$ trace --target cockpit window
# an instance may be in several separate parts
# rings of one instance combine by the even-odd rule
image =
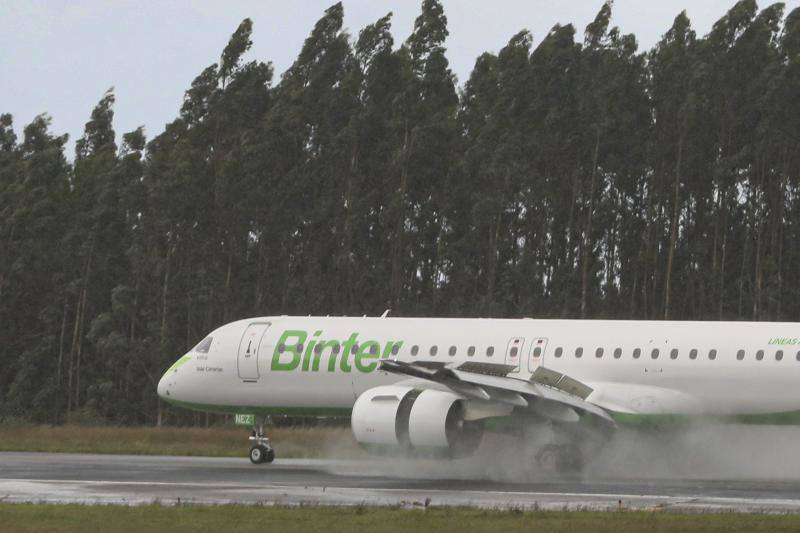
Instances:
[[[210,349],[212,342],[212,337],[208,337],[203,340],[195,347],[193,351],[197,353],[208,353]]]

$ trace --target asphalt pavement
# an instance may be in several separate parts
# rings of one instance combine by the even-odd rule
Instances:
[[[662,476],[610,476],[597,472],[568,477],[554,477],[534,473],[521,477],[493,470],[472,460],[448,462],[432,460],[376,459],[355,461],[278,459],[270,465],[253,465],[245,458],[178,457],[0,452],[0,500],[10,502],[76,503],[97,504],[142,504],[155,502],[169,504],[362,505],[382,505],[412,507],[437,506],[474,506],[488,508],[589,509],[593,510],[640,509],[670,509],[696,511],[800,512],[800,481],[790,478],[711,479]]]

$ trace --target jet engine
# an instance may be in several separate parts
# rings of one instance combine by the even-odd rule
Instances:
[[[358,397],[353,407],[351,420],[352,430],[356,440],[361,444],[394,447],[405,449],[429,449],[445,452],[452,456],[470,455],[479,446],[483,433],[482,421],[469,419],[469,401],[457,394],[447,391],[427,389],[423,390],[405,386],[390,385],[377,387],[367,390]]]

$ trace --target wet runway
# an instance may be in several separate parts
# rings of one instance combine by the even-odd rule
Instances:
[[[0,453],[0,500],[8,502],[162,503],[299,505],[309,503],[328,505],[471,506],[491,508],[586,509],[601,510],[658,508],[693,511],[800,512],[800,483],[792,479],[704,479],[579,477],[505,481],[477,471],[473,463],[399,460],[386,461],[278,460],[270,465],[251,465],[246,458],[219,458],[26,453]]]

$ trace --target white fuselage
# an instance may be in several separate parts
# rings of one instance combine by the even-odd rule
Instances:
[[[509,377],[527,380],[539,365],[565,374],[593,388],[586,400],[614,412],[652,414],[758,414],[800,409],[800,323],[616,321],[588,320],[295,317],[280,316],[242,320],[222,326],[210,334],[211,340],[207,353],[190,351],[166,372],[157,389],[162,398],[188,407],[225,412],[306,412],[349,411],[358,395],[372,387],[398,382],[405,378],[377,370],[379,359],[389,358],[407,362],[435,362],[455,365],[470,361],[514,366]]]

